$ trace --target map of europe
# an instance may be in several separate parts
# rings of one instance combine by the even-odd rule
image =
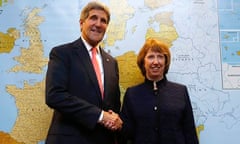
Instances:
[[[169,45],[172,56],[170,69],[167,77],[169,80],[185,84],[188,88],[193,108],[198,137],[201,144],[235,144],[239,142],[240,124],[240,51],[240,0],[127,0],[99,0],[110,7],[111,15],[111,20],[105,37],[102,43],[103,48],[118,60],[120,73],[120,83],[122,98],[127,87],[137,84],[144,80],[136,64],[136,58],[139,50],[142,46],[146,39],[152,37],[164,41]],[[54,46],[73,41],[80,36],[79,18],[82,7],[90,0],[77,0],[73,1],[55,0],[0,0],[0,99],[0,144],[43,144],[46,137],[47,132],[51,119],[52,111],[45,103],[45,76],[47,67],[49,52]]]

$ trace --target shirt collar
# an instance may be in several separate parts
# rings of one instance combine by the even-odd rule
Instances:
[[[92,47],[83,37],[81,37],[83,41],[84,44],[89,52],[91,51]],[[96,48],[97,48],[97,52],[99,52],[99,45],[97,45]]]

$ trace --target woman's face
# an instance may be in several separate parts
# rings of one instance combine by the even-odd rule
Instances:
[[[150,50],[149,50],[146,55],[144,59],[144,65],[146,72],[146,76],[149,80],[158,81],[162,79],[163,79],[164,76],[164,72],[166,60],[164,54],[158,52],[154,52]]]

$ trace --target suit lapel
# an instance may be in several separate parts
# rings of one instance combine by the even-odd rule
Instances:
[[[108,90],[109,86],[108,82],[112,81],[111,80],[110,78],[111,72],[112,72],[110,66],[109,68],[110,60],[110,59],[106,53],[101,49],[101,53],[103,66],[104,76],[104,97],[105,99],[107,95],[108,97]]]
[[[76,52],[79,56],[80,60],[79,59],[80,65],[82,65],[84,70],[86,70],[87,75],[88,73],[89,78],[93,85],[97,93],[97,95],[99,95],[100,100],[101,98],[101,94],[100,89],[98,85],[98,81],[92,64],[89,54],[86,47],[85,46],[83,42],[80,37],[80,40],[79,38],[76,42],[75,48],[76,46]]]

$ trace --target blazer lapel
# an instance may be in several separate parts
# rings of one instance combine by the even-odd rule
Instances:
[[[93,85],[97,93],[98,96],[99,94],[99,98],[102,99],[101,96],[101,94],[100,89],[98,85],[98,81],[92,64],[91,59],[88,52],[86,47],[81,39],[81,38],[76,41],[76,47],[75,45],[76,51],[76,52],[79,56],[80,61],[79,59],[80,65],[84,66],[83,67],[84,70],[85,68],[87,75],[88,73],[89,78]]]
[[[108,56],[101,48],[101,53],[103,66],[104,76],[104,99],[105,99],[107,95],[108,97],[108,92],[109,86],[108,82],[112,81],[111,80],[111,76],[110,76],[112,72],[110,66],[109,68],[110,60],[112,59],[108,58]]]

